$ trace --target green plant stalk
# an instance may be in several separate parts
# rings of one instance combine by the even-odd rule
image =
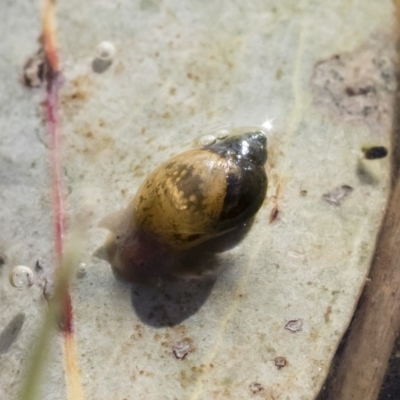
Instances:
[[[57,323],[62,315],[62,306],[65,298],[68,292],[68,287],[77,267],[81,253],[80,248],[76,241],[71,241],[66,248],[61,264],[61,268],[57,272],[57,277],[54,292],[54,294],[49,301],[48,305],[48,309],[46,313],[37,338],[33,347],[33,352],[30,358],[27,373],[19,395],[19,400],[34,400],[38,399],[41,380],[43,372],[48,356],[48,350],[53,338],[54,330],[57,326]]]

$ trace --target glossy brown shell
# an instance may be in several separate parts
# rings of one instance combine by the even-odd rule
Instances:
[[[134,223],[136,229],[151,233],[158,237],[162,242],[167,243],[174,248],[182,248],[192,245],[213,235],[215,230],[215,223],[218,219],[222,211],[226,190],[226,170],[236,166],[227,165],[226,161],[216,154],[201,149],[197,149],[178,155],[160,166],[152,173],[148,177],[138,191],[133,201],[132,207]]]
[[[252,218],[261,206],[266,194],[267,186],[267,179],[264,166],[267,156],[265,135],[258,130],[246,131],[211,145],[188,151],[174,157],[162,164],[149,175],[140,187],[128,208],[118,215],[113,228],[108,228],[113,232],[107,245],[107,258],[116,270],[152,269],[157,262],[156,253],[180,252],[194,247],[203,242],[232,230]]]

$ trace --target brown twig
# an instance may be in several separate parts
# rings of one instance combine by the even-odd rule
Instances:
[[[336,375],[332,376],[327,391],[327,400],[375,400],[378,395],[400,324],[400,191],[400,180],[398,180],[393,191],[377,243],[376,251],[371,268],[370,277],[371,281],[367,284],[362,295],[353,321],[350,327],[346,343],[336,368]]]

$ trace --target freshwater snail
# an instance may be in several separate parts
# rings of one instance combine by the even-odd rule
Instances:
[[[250,220],[260,208],[265,198],[267,187],[267,178],[264,166],[267,158],[266,138],[263,132],[255,128],[237,128],[232,130],[222,139],[180,154],[163,163],[147,177],[126,209],[107,217],[99,225],[112,231],[103,249],[103,255],[110,263],[116,275],[130,281],[145,281],[154,276],[173,274],[175,256],[199,247],[203,243],[232,231]]]

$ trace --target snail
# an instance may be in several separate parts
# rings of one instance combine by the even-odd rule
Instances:
[[[253,128],[237,128],[231,130],[228,135],[219,135],[222,139],[209,140],[201,147],[190,150],[173,157],[159,166],[145,179],[128,207],[103,219],[98,226],[108,229],[111,233],[102,249],[103,256],[111,265],[116,276],[132,282],[146,281],[161,275],[173,275],[177,272],[176,261],[180,254],[186,254],[199,248],[204,243],[233,231],[252,219],[263,203],[267,189],[267,178],[264,166],[267,159],[267,138],[261,130]],[[186,273],[181,269],[179,273]]]

